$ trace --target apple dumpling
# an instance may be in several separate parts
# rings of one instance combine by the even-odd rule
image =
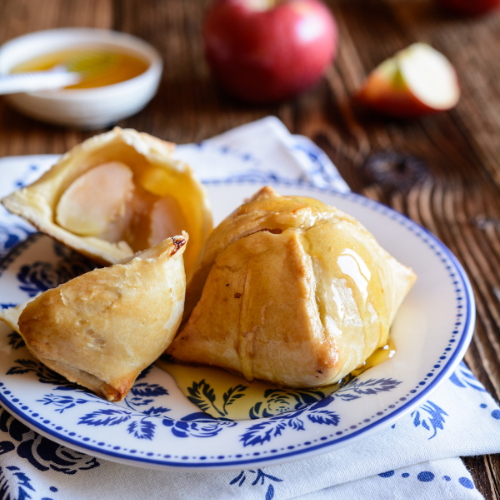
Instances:
[[[414,272],[398,262],[383,249],[374,238],[357,220],[337,209],[310,198],[281,196],[266,186],[223,221],[209,237],[201,253],[192,279],[188,284],[183,326],[167,352],[178,362],[191,364],[212,365],[243,374],[251,382],[254,378],[293,388],[311,388],[335,383],[360,365],[378,348],[387,344],[389,328],[402,301],[416,279]]]
[[[154,247],[132,258],[127,262],[89,272],[53,289],[48,290],[29,302],[0,312],[0,318],[21,334],[30,352],[47,366],[68,379],[94,391],[100,396],[111,401],[119,401],[125,397],[140,372],[158,358],[171,342],[181,321],[185,296],[186,280],[182,255],[186,247],[188,236],[184,235],[166,239]]]
[[[96,136],[75,147],[36,182],[4,198],[2,202],[9,211],[22,216],[42,231],[75,249],[102,263],[115,263],[128,256],[151,247],[168,237],[174,236],[184,230],[188,232],[192,242],[185,253],[186,272],[189,276],[195,264],[197,256],[212,227],[210,207],[205,191],[188,165],[172,158],[174,145],[133,130],[116,128],[112,131]]]

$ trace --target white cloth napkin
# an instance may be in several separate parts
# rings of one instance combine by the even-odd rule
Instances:
[[[146,499],[239,499],[280,500],[298,498],[305,500],[328,499],[463,499],[482,499],[459,456],[500,453],[500,408],[462,363],[448,380],[417,410],[403,417],[391,428],[329,454],[278,466],[227,472],[182,472],[145,470],[90,457],[58,445],[31,430],[0,408],[0,499]],[[202,180],[213,182],[231,177],[265,182],[275,180],[292,184],[303,183],[347,192],[349,189],[325,154],[308,139],[290,134],[279,120],[271,117],[244,126],[198,144],[179,146],[176,156],[189,162]],[[56,157],[48,156],[5,158],[0,160],[0,194],[33,180],[51,165]],[[8,226],[19,224],[19,220],[7,214],[0,207],[0,258],[18,239],[8,237]]]

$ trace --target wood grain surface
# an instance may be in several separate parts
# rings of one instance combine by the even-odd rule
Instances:
[[[432,231],[453,251],[468,272],[477,301],[477,319],[474,337],[465,359],[472,371],[496,399],[500,399],[500,59],[500,12],[474,19],[462,19],[443,12],[430,0],[333,0],[329,2],[338,23],[340,48],[336,62],[318,86],[295,101],[273,106],[253,106],[242,104],[225,95],[213,82],[203,58],[200,30],[208,0],[43,0],[0,0],[0,43],[28,32],[56,27],[85,26],[116,29],[136,35],[152,43],[164,56],[165,70],[158,94],[142,112],[117,124],[180,143],[197,141],[270,114],[278,116],[292,132],[307,135],[326,151],[353,190],[392,206]],[[454,110],[420,120],[406,122],[379,118],[354,107],[350,97],[373,67],[395,52],[416,41],[427,41],[447,56],[456,67],[461,81],[462,98]],[[11,110],[0,99],[0,156],[48,153],[61,153],[95,133],[63,129],[32,121]],[[500,499],[500,455],[463,458],[479,491],[488,499]]]

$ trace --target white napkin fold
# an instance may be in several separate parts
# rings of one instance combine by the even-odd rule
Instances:
[[[278,466],[229,472],[194,472],[150,471],[96,459],[55,444],[27,428],[4,410],[0,410],[0,498],[21,499],[77,499],[81,500],[122,498],[131,499],[185,499],[230,498],[266,500],[300,498],[304,500],[323,499],[368,498],[372,500],[395,498],[413,499],[448,498],[456,500],[481,498],[459,456],[500,453],[500,408],[462,363],[448,380],[417,410],[403,417],[391,428],[329,454]],[[213,182],[231,177],[265,182],[276,180],[281,182],[333,188],[346,193],[349,189],[327,156],[307,138],[291,135],[278,119],[270,117],[233,130],[202,143],[179,146],[176,155],[192,165],[202,180]],[[53,163],[56,156],[46,156],[6,158],[0,160],[0,194],[4,194],[35,179]],[[0,258],[24,235],[15,228],[27,226],[0,208]]]

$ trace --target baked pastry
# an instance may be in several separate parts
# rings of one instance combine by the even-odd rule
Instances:
[[[206,192],[187,164],[173,159],[174,145],[135,130],[115,128],[111,131],[91,138],[70,150],[47,172],[36,182],[9,195],[1,201],[9,211],[23,217],[39,229],[63,243],[103,264],[115,263],[128,256],[151,247],[168,237],[187,231],[192,241],[185,253],[186,272],[189,276],[195,264],[197,256],[212,227],[212,217]]]
[[[170,238],[123,263],[89,272],[53,289],[48,290],[26,304],[0,312],[0,317],[21,334],[30,352],[47,366],[70,380],[90,389],[110,401],[120,401],[126,396],[140,372],[158,358],[171,342],[181,321],[184,303],[186,282],[182,256],[189,236],[185,234]]]
[[[188,285],[184,318],[185,324],[167,351],[178,362],[218,366],[242,374],[250,381],[257,378],[283,386],[298,388],[318,387],[335,383],[361,364],[379,347],[386,345],[390,327],[397,310],[416,278],[412,270],[399,263],[379,246],[375,239],[357,220],[337,209],[310,198],[281,196],[266,186],[223,221],[212,233],[201,252],[193,278]]]

